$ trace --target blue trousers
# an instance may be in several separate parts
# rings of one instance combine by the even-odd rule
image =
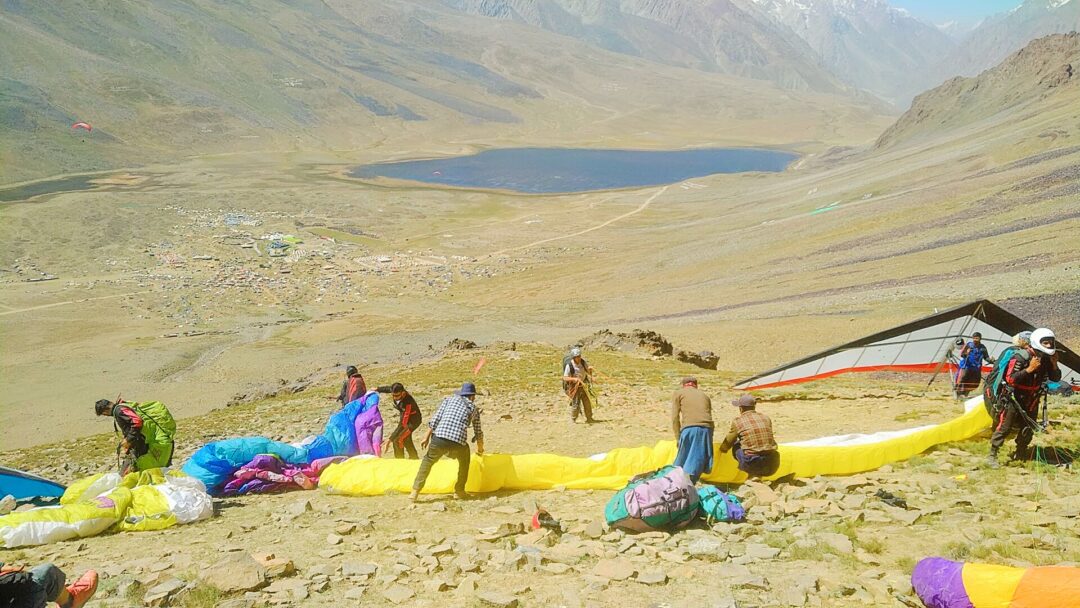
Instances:
[[[695,484],[703,473],[711,472],[713,465],[713,429],[709,427],[691,426],[681,430],[678,442],[678,451],[674,464],[683,468]]]

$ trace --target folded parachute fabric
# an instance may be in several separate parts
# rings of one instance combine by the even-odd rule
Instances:
[[[912,572],[912,586],[927,608],[1018,608],[1073,607],[1080,606],[1080,568],[1059,566],[1020,568],[996,565],[956,562],[938,557],[921,559]]]
[[[349,403],[329,417],[323,434],[309,438],[298,444],[288,444],[261,437],[234,438],[210,443],[197,450],[183,466],[185,473],[200,480],[212,495],[223,493],[226,485],[235,481],[234,474],[261,455],[269,455],[288,465],[304,466],[325,458],[363,454],[381,454],[382,418],[379,409],[379,394],[373,390]],[[229,492],[235,492],[238,486],[234,485]]]
[[[306,464],[309,459],[309,452],[307,448],[274,441],[264,437],[247,437],[230,439],[209,443],[195,452],[183,466],[183,473],[200,480],[211,494],[216,494],[229,480],[235,472],[261,454],[272,454],[288,464]]]
[[[208,518],[213,514],[212,501],[201,482],[178,472],[160,468],[122,476],[115,473],[100,474],[78,480],[69,487],[62,497],[59,506],[42,507],[0,516],[0,547],[8,548],[49,543],[97,535],[113,527],[125,531],[155,530]]]
[[[619,490],[635,475],[661,468],[673,462],[676,452],[675,441],[663,441],[652,447],[622,448],[587,458],[570,457],[547,454],[488,454],[472,457],[466,490],[474,492],[492,492],[500,490],[540,490],[553,488]],[[853,435],[780,445],[780,467],[773,478],[793,474],[798,477],[811,477],[819,475],[847,475],[871,470],[912,457],[935,445],[969,438],[986,429],[991,422],[979,398],[966,403],[966,414],[942,424],[866,435]],[[356,457],[329,467],[320,478],[319,487],[333,493],[362,496],[383,494],[388,491],[409,492],[420,461]],[[457,462],[445,459],[435,464],[424,488],[425,493],[448,493],[453,491]],[[731,456],[717,454],[713,471],[702,477],[707,483],[732,483],[747,479]]]
[[[221,494],[227,496],[254,494],[278,493],[294,490],[311,490],[317,486],[319,476],[326,467],[335,462],[345,461],[345,457],[331,457],[318,459],[307,465],[289,465],[273,454],[260,454],[236,471],[229,482],[223,487]]]

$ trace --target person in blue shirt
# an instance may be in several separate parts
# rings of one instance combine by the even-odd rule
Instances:
[[[963,346],[958,356],[959,360],[958,369],[956,374],[955,389],[957,398],[965,397],[978,388],[982,380],[981,372],[984,361],[992,365],[996,362],[990,356],[986,347],[981,341],[982,335],[978,331],[972,335],[972,339]]]

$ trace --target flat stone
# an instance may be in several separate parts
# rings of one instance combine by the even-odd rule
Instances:
[[[367,588],[363,587],[354,587],[349,589],[343,594],[346,599],[357,601],[362,600],[366,594]]]
[[[634,564],[627,559],[623,558],[618,558],[614,559],[604,559],[599,561],[590,572],[595,576],[613,580],[624,580],[628,579],[634,575],[636,571]]]
[[[343,537],[335,533],[332,533],[327,535],[326,539],[326,543],[332,546],[339,545],[344,541]]]
[[[849,554],[853,552],[854,548],[853,544],[850,538],[845,535],[837,533],[830,533],[825,532],[814,535],[818,540],[838,552],[844,554]]]
[[[604,535],[604,523],[599,520],[592,520],[586,527],[583,533],[585,536],[591,539],[598,539]]]
[[[375,575],[378,569],[378,564],[348,561],[341,564],[342,575],[347,577],[352,576],[366,576],[364,577]]]
[[[169,598],[186,587],[186,583],[176,578],[170,578],[147,590],[142,600],[146,606],[161,606],[166,604]]]
[[[546,563],[540,566],[541,570],[554,574],[563,574],[572,569],[570,565],[556,562],[552,562],[550,563]]]
[[[693,540],[687,547],[687,553],[692,557],[709,561],[721,561],[725,559],[729,556],[730,550],[726,544],[714,538],[708,537],[704,537]]]
[[[200,579],[226,593],[257,590],[267,585],[267,578],[265,570],[262,565],[249,555],[245,553],[232,554],[201,572]]]
[[[780,552],[780,549],[757,543],[751,543],[746,546],[745,556],[755,559],[772,559],[778,556]]]
[[[383,597],[394,604],[401,604],[415,596],[414,592],[408,587],[398,583],[394,583],[382,591]]]
[[[341,536],[347,536],[351,534],[356,531],[357,527],[355,523],[343,523],[336,526],[334,530],[335,533]]]
[[[663,584],[667,582],[667,576],[662,570],[645,570],[638,573],[636,580],[641,583],[651,585]]]
[[[284,510],[288,514],[294,516],[298,516],[308,512],[312,511],[312,506],[309,500],[304,499],[287,505]]]
[[[338,549],[327,549],[319,552],[318,555],[325,559],[333,559],[342,555],[342,551]]]
[[[494,606],[501,608],[516,608],[519,600],[511,595],[494,591],[480,590],[475,593],[476,597],[483,605]]]

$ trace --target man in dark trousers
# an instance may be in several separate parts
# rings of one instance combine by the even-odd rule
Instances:
[[[710,397],[699,389],[697,379],[692,377],[682,379],[681,388],[674,392],[672,403],[672,425],[678,444],[678,451],[674,464],[683,468],[695,484],[703,474],[711,471],[713,467],[713,423]]]
[[[733,421],[729,431],[720,447],[721,454],[731,450],[740,470],[744,471],[751,477],[767,477],[775,473],[779,467],[779,454],[770,419],[756,410],[756,398],[749,394],[744,394],[730,403],[739,408],[740,414]]]
[[[1006,386],[1005,404],[995,421],[987,463],[991,468],[998,468],[998,453],[1011,431],[1017,430],[1015,460],[1026,460],[1037,422],[1039,403],[1044,391],[1044,383],[1048,381],[1060,381],[1061,377],[1054,333],[1046,328],[1038,328],[1031,333],[1029,345],[1014,351],[1005,367],[1004,378]]]
[[[465,491],[471,456],[467,440],[468,428],[472,426],[477,455],[483,455],[484,451],[483,434],[480,417],[480,411],[474,403],[476,392],[474,384],[466,381],[460,390],[453,395],[444,399],[428,423],[429,428],[427,434],[421,442],[421,448],[428,448],[422,460],[409,498],[415,501],[423,488],[433,465],[445,455],[458,460],[458,471],[454,490],[457,497],[463,499],[470,498]]]
[[[404,458],[406,451],[409,459],[418,459],[419,457],[411,435],[420,424],[422,419],[421,413],[413,396],[407,391],[401,383],[395,383],[390,386],[381,386],[376,389],[380,393],[390,393],[399,416],[398,426],[384,442],[383,453],[392,443],[394,450],[394,455],[396,459]]]
[[[346,376],[337,399],[343,406],[363,396],[367,391],[365,382],[363,377],[355,366],[349,365],[346,370]]]
[[[62,608],[81,608],[95,594],[98,584],[98,574],[93,570],[88,570],[82,577],[65,587],[66,577],[65,573],[51,563],[42,564],[29,570],[8,566],[0,561],[0,608],[44,608],[50,603],[55,603]]]
[[[100,416],[110,416],[113,420],[115,429],[121,436],[118,455],[123,455],[123,461],[120,465],[120,474],[157,468],[171,466],[175,442],[176,426],[172,415],[162,403],[156,401],[142,402],[129,402],[119,399],[114,402],[107,399],[101,399],[95,402],[95,415]]]
[[[981,341],[981,333],[975,331],[971,340],[964,345],[958,355],[959,361],[955,384],[957,397],[965,397],[978,388],[982,380],[982,366],[984,361],[991,364],[996,363],[990,356],[986,346]]]

